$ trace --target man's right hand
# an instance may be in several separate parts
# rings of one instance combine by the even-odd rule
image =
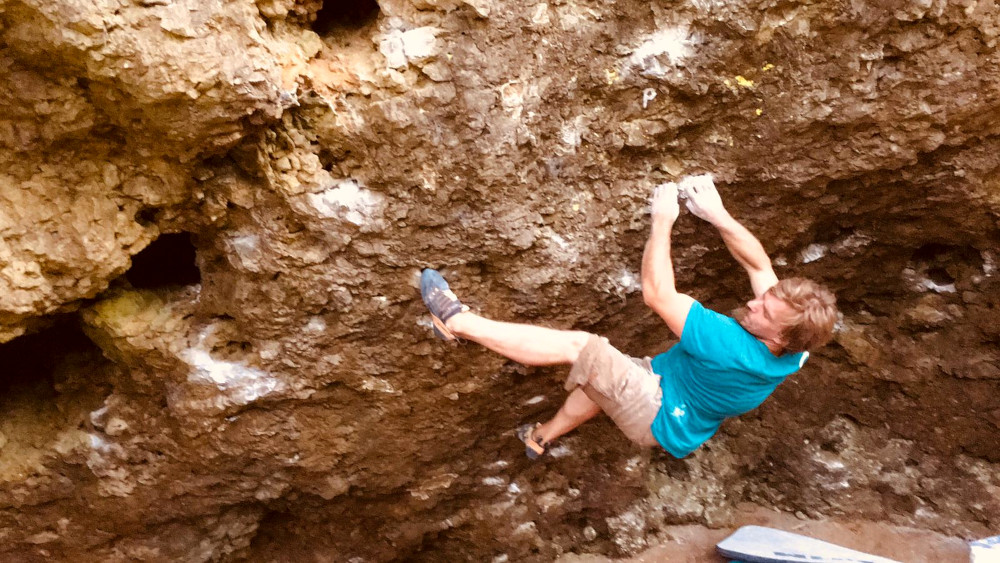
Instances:
[[[686,206],[696,216],[713,224],[713,225],[728,217],[728,213],[723,204],[710,174],[703,174],[696,176],[690,176],[681,180],[679,187],[686,196]]]
[[[679,185],[687,197],[686,205],[692,213],[714,225],[719,231],[732,255],[748,272],[755,296],[760,297],[771,287],[778,283],[778,279],[773,269],[771,262],[759,240],[727,212],[710,174],[683,178]]]
[[[672,182],[669,182],[655,186],[651,200],[651,213],[654,219],[665,220],[672,225],[676,220],[679,214],[678,193],[678,185]]]

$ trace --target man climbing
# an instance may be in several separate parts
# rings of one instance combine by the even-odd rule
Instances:
[[[660,445],[678,459],[691,453],[714,434],[724,420],[757,408],[786,377],[802,367],[810,352],[830,341],[837,314],[834,294],[817,283],[799,277],[779,281],[760,242],[727,212],[709,174],[657,186],[651,201],[652,228],[642,258],[642,290],[645,303],[662,318],[680,341],[652,359],[629,358],[596,334],[490,320],[471,312],[462,304],[436,270],[424,270],[421,279],[421,294],[432,315],[436,335],[449,341],[459,337],[471,340],[515,361],[532,366],[571,364],[565,387],[570,394],[554,417],[545,423],[521,426],[517,433],[532,460],[542,454],[553,441],[604,410],[631,441],[644,446]],[[683,190],[689,211],[717,228],[731,254],[748,272],[754,296],[733,318],[712,311],[676,289],[670,250],[671,229],[679,215],[678,192]]]

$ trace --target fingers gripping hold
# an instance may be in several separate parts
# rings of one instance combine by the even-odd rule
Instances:
[[[712,175],[708,173],[704,174],[684,177],[679,184],[679,190],[688,197],[692,195],[707,191],[714,191],[715,187]]]
[[[684,177],[679,183],[669,182],[655,186],[651,202],[651,210],[654,217],[661,217],[668,218],[672,221],[676,219],[679,213],[678,197],[686,199],[685,205],[693,214],[702,219],[713,223],[725,217],[726,211],[716,188],[711,173]]]
[[[654,217],[659,218],[664,218],[675,221],[679,214],[678,191],[678,185],[673,182],[669,182],[655,186],[651,200],[651,212]]]
[[[696,216],[706,221],[713,222],[725,214],[725,209],[711,175],[706,174],[691,176],[681,179],[680,188],[686,197],[686,207]]]

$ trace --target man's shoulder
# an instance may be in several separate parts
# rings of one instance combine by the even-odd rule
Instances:
[[[706,306],[699,300],[695,299],[692,304],[691,310],[689,314],[698,314],[703,315],[709,318],[721,318],[733,320],[733,318],[718,312],[713,309]]]
[[[720,328],[733,331],[737,333],[743,333],[748,336],[752,336],[740,325],[736,319],[731,316],[723,314],[705,306],[700,302],[695,300],[689,313],[689,320],[693,319],[697,322],[711,324]]]
[[[744,369],[761,361],[756,358],[759,353],[760,341],[742,327],[736,319],[707,308],[696,302],[689,315],[681,341],[682,347],[692,355],[722,368]]]

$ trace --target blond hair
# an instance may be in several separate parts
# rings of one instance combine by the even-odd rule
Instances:
[[[785,341],[784,352],[799,352],[815,350],[832,340],[834,326],[838,316],[835,295],[825,287],[806,278],[790,278],[781,281],[769,290],[773,296],[782,300],[792,308],[792,313],[781,335]]]

